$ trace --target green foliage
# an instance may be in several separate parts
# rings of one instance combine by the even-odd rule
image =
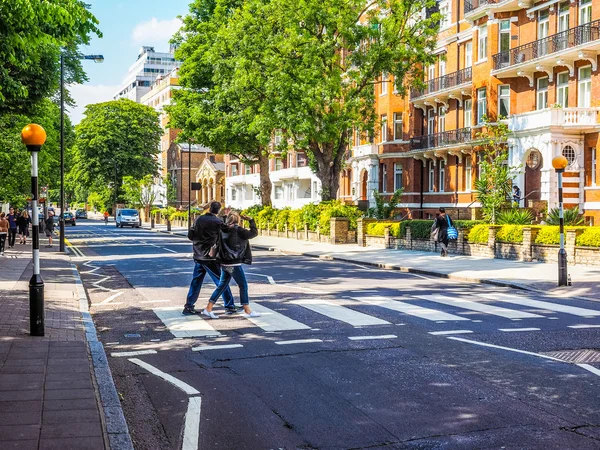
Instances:
[[[468,237],[468,241],[471,243],[484,244],[488,242],[489,226],[485,224],[479,224],[472,227],[469,233]]]
[[[560,242],[559,226],[544,226],[539,228],[535,241],[536,244],[554,245],[558,245]]]
[[[273,230],[276,215],[278,210],[269,206],[264,206],[260,211],[255,218],[256,223],[258,228],[265,229],[269,227]]]
[[[498,229],[496,236],[497,241],[512,243],[523,243],[523,225],[505,224]]]
[[[600,247],[600,227],[587,227],[583,232],[583,233],[578,236],[576,240],[576,245],[580,246],[593,247]]]
[[[402,197],[403,193],[403,188],[396,190],[387,203],[384,200],[381,194],[377,190],[373,190],[373,194],[376,204],[375,208],[369,208],[369,212],[368,217],[372,217],[378,219],[388,219],[393,218],[394,213],[396,208]]]
[[[564,226],[576,226],[584,224],[584,217],[580,212],[578,207],[573,208],[563,209],[564,221]],[[560,216],[560,212],[559,208],[553,208],[546,217],[546,223],[549,225],[559,225],[560,221],[559,214]]]
[[[127,176],[123,177],[123,187],[122,185],[124,199],[132,206],[136,208],[145,208],[149,209],[156,199],[156,191],[154,188],[154,177],[151,175],[147,175],[139,180],[131,176]]]
[[[512,208],[513,209],[506,210],[499,213],[497,217],[497,223],[502,225],[507,224],[522,225],[526,225],[531,224],[534,218],[530,210],[526,209]]]
[[[401,222],[379,222],[367,224],[366,231],[366,235],[377,236],[384,236],[384,231],[386,227],[390,227],[390,235],[396,237],[401,237]]]
[[[344,217],[349,219],[349,230],[356,230],[358,217],[361,217],[362,213],[355,205],[348,205],[338,200],[335,200],[327,202],[321,202],[322,207],[319,219],[319,227],[322,234],[330,234],[330,219],[333,217]]]
[[[105,198],[104,196],[97,192],[93,192],[88,195],[87,201],[88,205],[91,209],[103,212],[106,210],[108,204],[109,198]]]

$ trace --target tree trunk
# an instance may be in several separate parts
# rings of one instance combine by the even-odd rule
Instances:
[[[271,198],[272,186],[269,174],[269,158],[267,154],[260,151],[259,153],[258,160],[260,171],[259,175],[260,181],[260,190],[261,202],[263,206],[272,206]]]
[[[322,185],[322,190],[321,197],[322,201],[337,200],[342,165],[345,157],[345,145],[346,147],[345,133],[342,133],[339,143],[329,143],[320,147],[318,143],[312,143],[310,146],[317,163],[317,169],[316,174]]]

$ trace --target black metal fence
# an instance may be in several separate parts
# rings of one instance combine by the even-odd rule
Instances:
[[[424,89],[411,88],[411,98],[416,98],[459,85],[472,81],[472,68],[468,67],[452,73],[427,81]]]
[[[446,146],[470,142],[472,139],[471,128],[467,127],[433,134],[414,137],[410,139],[410,146],[411,150],[420,150]]]

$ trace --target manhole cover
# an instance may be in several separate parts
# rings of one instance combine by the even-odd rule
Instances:
[[[591,363],[600,362],[600,351],[593,349],[582,349],[578,350],[571,350],[548,352],[542,353],[549,356],[562,360],[566,362],[577,364],[582,363]]]

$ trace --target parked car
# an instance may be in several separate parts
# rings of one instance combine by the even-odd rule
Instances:
[[[75,216],[71,213],[70,212],[66,212],[63,214],[63,218],[65,225],[67,224],[71,224],[72,226],[76,226],[76,220]]]
[[[138,211],[134,209],[118,209],[117,212],[115,222],[117,227],[129,226],[139,228],[141,225],[141,220]]]
[[[88,212],[82,209],[78,209],[75,214],[76,219],[86,219],[88,218],[87,213]]]

